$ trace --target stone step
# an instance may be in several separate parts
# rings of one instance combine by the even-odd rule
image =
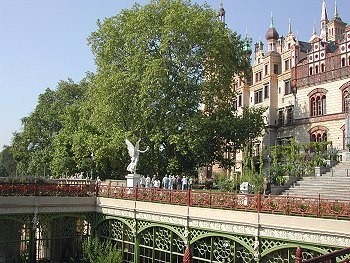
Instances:
[[[345,191],[349,191],[350,194],[350,186],[348,185],[339,186],[339,185],[334,186],[330,185],[329,186],[315,185],[308,185],[310,186],[304,185],[295,185],[289,188],[290,189],[296,189],[311,190],[315,189],[324,190],[339,190],[344,189]]]
[[[327,182],[325,181],[334,182],[346,182],[346,183],[350,182],[350,177],[344,177],[320,176],[321,177],[313,178],[309,178],[307,177],[302,179],[304,180],[299,180],[298,182],[302,181],[305,182]]]
[[[323,175],[315,177],[316,176],[305,177],[298,181],[293,184],[290,188],[285,190],[282,194],[285,195],[301,197],[312,198],[316,198],[338,200],[350,200],[350,177],[346,176],[346,172],[338,170],[332,170]]]

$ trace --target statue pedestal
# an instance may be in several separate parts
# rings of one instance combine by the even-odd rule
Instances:
[[[125,176],[125,177],[127,181],[126,182],[126,186],[129,187],[136,187],[141,185],[139,185],[140,181],[140,176],[141,178],[140,174],[129,174]]]

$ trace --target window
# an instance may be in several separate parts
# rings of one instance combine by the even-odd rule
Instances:
[[[319,66],[317,64],[315,67],[315,74],[318,74],[319,72]]]
[[[321,64],[321,72],[325,72],[325,65],[323,64]]]
[[[326,114],[326,98],[325,91],[321,89],[320,90],[316,90],[314,93],[313,91],[311,97],[309,94],[310,112],[310,116],[314,117],[315,116],[321,116]]]
[[[238,88],[238,86],[236,81],[232,83],[232,88],[235,92]]]
[[[234,98],[233,101],[233,106],[234,110],[237,110],[237,105],[238,103],[236,98]]]
[[[256,91],[255,90],[254,97],[254,102],[255,104],[260,103],[263,101],[263,90],[261,89]]]
[[[290,68],[290,60],[288,59],[289,60],[285,60],[284,65],[285,63],[285,70],[289,70]]]
[[[242,94],[241,94],[239,95],[238,96],[238,107],[242,107]]]
[[[283,109],[280,109],[278,112],[278,126],[283,126],[284,124],[284,113]]]
[[[345,89],[343,92],[343,112],[348,113],[350,113],[350,91],[349,89]]]
[[[268,75],[268,65],[266,64],[264,68],[264,74],[265,76]]]
[[[255,82],[258,82],[262,80],[262,72],[260,71],[261,72],[257,72],[255,75]]]
[[[269,84],[265,84],[264,87],[264,99],[270,98],[269,97]]]
[[[293,107],[288,107],[287,110],[286,124],[289,125],[287,124],[292,124],[293,122],[293,118],[294,120],[293,115]]]
[[[286,80],[288,81],[285,81],[285,95],[288,95],[292,93],[291,85],[290,84],[290,80]]]
[[[345,62],[345,58],[342,58],[341,61],[341,67],[345,67],[346,63]]]
[[[309,69],[309,74],[310,76],[313,75],[313,68],[311,66]]]
[[[274,74],[278,74],[279,73],[279,69],[278,64],[274,64]]]

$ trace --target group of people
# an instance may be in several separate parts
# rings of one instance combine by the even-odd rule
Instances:
[[[166,175],[160,180],[155,174],[152,178],[148,175],[145,177],[143,174],[140,179],[140,187],[147,188],[159,188],[171,190],[185,190],[192,189],[193,183],[193,178],[188,176],[184,176],[172,175],[170,176]]]

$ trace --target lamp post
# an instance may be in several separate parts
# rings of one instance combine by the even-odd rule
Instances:
[[[267,155],[268,167],[268,179],[270,183],[271,181],[271,176],[270,172],[271,164],[271,158],[270,154]]]

